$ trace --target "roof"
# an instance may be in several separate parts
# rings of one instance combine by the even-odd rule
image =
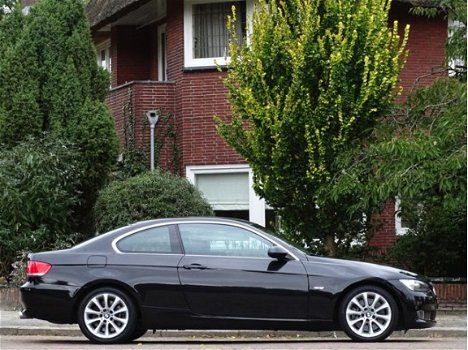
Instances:
[[[135,9],[139,7],[150,0],[90,0],[86,7],[86,13],[89,21],[92,28],[101,27],[111,22],[115,19],[130,12]]]
[[[102,27],[120,17],[136,9],[150,1],[151,0],[90,0],[86,7],[86,13],[92,29],[97,29]],[[437,0],[395,0],[399,2],[411,4],[413,6],[436,7],[439,1]]]

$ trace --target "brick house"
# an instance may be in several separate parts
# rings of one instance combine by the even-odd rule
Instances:
[[[160,110],[163,115],[170,115],[170,120],[156,125],[157,137],[162,137],[168,127],[175,131],[170,141],[167,137],[158,154],[159,165],[164,168],[175,167],[200,189],[219,215],[241,217],[263,225],[273,219],[274,214],[252,190],[252,174],[248,165],[218,136],[213,123],[213,116],[229,116],[230,110],[222,80],[226,73],[217,71],[215,61],[221,65],[225,64],[225,15],[230,9],[233,1],[211,0],[91,0],[87,7],[87,13],[91,26],[100,64],[111,72],[112,80],[107,102],[114,116],[118,134],[122,145],[131,141],[137,147],[148,147],[149,131],[145,113],[150,110]],[[410,15],[411,0],[394,1],[391,11],[391,20],[397,19],[402,26],[408,23],[412,26],[409,41],[410,53],[407,64],[401,75],[401,83],[406,95],[418,77],[426,76],[435,67],[444,65],[444,46],[447,36],[447,22],[441,18],[429,19]],[[395,202],[389,202],[380,216],[384,224],[382,228],[373,238],[371,244],[385,248],[394,242],[396,234],[404,232],[404,225],[395,215]],[[239,4],[239,21],[244,23],[253,9],[253,0],[233,0]],[[174,162],[176,150],[179,161]]]

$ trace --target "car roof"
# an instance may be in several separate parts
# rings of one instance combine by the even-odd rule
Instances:
[[[213,222],[220,223],[218,222],[233,223],[239,223],[250,226],[254,225],[253,223],[246,220],[234,218],[219,217],[211,216],[190,216],[188,217],[183,217],[165,218],[146,220],[136,222],[127,226],[128,227],[142,226],[159,223],[182,222],[191,222],[196,221],[209,222]]]

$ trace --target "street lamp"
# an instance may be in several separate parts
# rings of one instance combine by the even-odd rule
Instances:
[[[155,126],[157,123],[159,119],[160,114],[160,110],[151,110],[146,112],[147,117],[150,124],[150,168],[152,172],[154,169],[154,132]]]

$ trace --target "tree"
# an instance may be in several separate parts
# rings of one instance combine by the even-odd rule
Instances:
[[[399,91],[396,87],[399,74],[406,57],[405,46],[408,28],[403,39],[398,36],[398,23],[388,28],[389,1],[364,0],[360,1],[316,0],[268,1],[261,0],[253,14],[248,43],[240,44],[232,30],[233,39],[230,45],[231,61],[226,82],[233,111],[232,119],[224,122],[218,119],[218,132],[253,168],[255,191],[280,213],[286,232],[296,241],[308,245],[322,247],[331,255],[336,255],[336,240],[348,237],[348,242],[368,224],[362,212],[349,214],[348,207],[357,199],[352,195],[334,198],[329,195],[331,183],[341,170],[335,163],[335,158],[346,149],[355,147],[369,135],[378,117],[384,114]]]
[[[105,183],[107,176],[116,160],[118,144],[112,117],[103,101],[109,85],[107,73],[97,65],[95,51],[91,38],[89,26],[85,16],[83,2],[79,0],[42,0],[35,5],[27,16],[22,16],[18,9],[7,16],[5,20],[10,22],[17,21],[19,30],[14,37],[9,33],[6,25],[0,25],[0,38],[10,38],[4,48],[0,48],[4,55],[0,62],[0,141],[6,148],[12,148],[29,137],[66,140],[74,145],[79,166],[83,171],[77,188],[81,194],[80,205],[76,211],[80,228],[88,231],[92,231],[90,217],[97,190]]]
[[[409,225],[409,234],[398,238],[389,255],[393,262],[421,273],[433,275],[466,276],[466,221],[467,217],[466,206],[466,125],[467,121],[466,66],[460,59],[466,60],[466,41],[456,40],[452,37],[448,39],[447,64],[458,60],[457,75],[440,77],[430,87],[417,87],[402,106],[396,106],[393,112],[380,120],[377,126],[366,142],[366,147],[343,153],[340,161],[344,170],[336,180],[336,196],[341,195],[344,190],[359,194],[361,208],[375,201],[382,201],[400,196],[402,205],[399,213]],[[449,7],[451,15],[461,14],[452,18],[462,23],[455,38],[466,37],[466,2],[454,0],[441,2]],[[418,13],[427,15],[427,8]],[[437,13],[442,9],[432,9]],[[450,73],[454,68],[447,68]]]

